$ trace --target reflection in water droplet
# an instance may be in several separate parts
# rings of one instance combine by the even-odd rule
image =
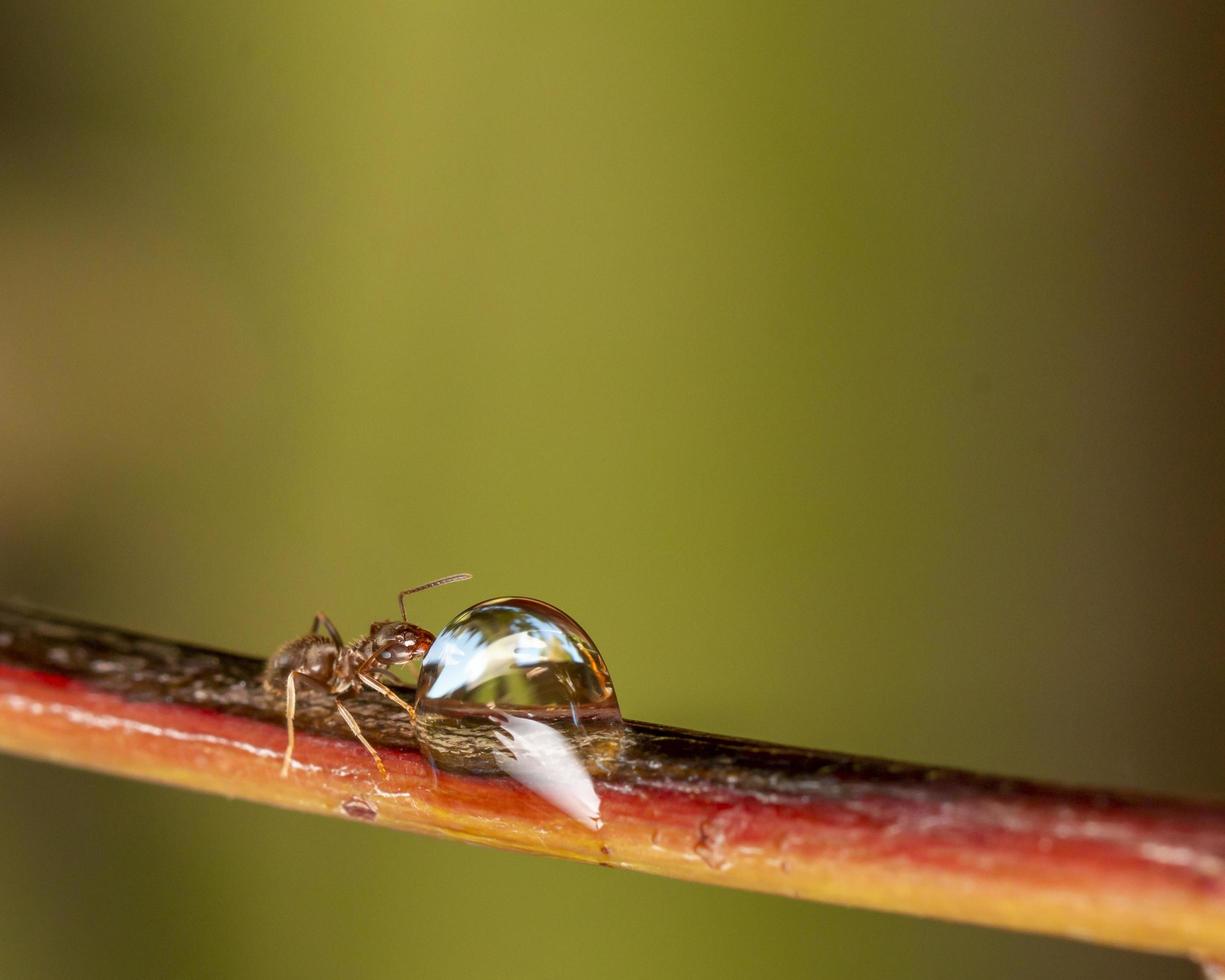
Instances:
[[[600,801],[592,776],[606,769],[616,759],[622,729],[621,716],[608,671],[593,641],[573,619],[547,603],[525,598],[501,598],[479,603],[459,615],[439,634],[423,662],[417,688],[416,719],[418,742],[432,765],[443,771],[476,774],[506,774],[592,831],[601,828]]]
[[[506,773],[580,822],[595,830],[601,828],[600,803],[592,780],[566,736],[543,723],[532,719],[499,714],[495,717],[502,729],[492,733],[507,751],[500,764]]]

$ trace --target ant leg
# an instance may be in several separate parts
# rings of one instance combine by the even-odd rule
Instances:
[[[289,773],[294,748],[295,738],[294,719],[296,708],[296,687],[295,678],[298,671],[290,671],[286,681],[286,708],[287,744],[284,754],[280,777],[286,778]]]
[[[386,665],[379,662],[380,655],[388,646],[386,646],[377,649],[360,665],[354,675],[359,677],[365,675],[377,680],[379,675],[383,674],[393,680],[399,680],[391,670],[392,666],[403,666],[403,664]],[[420,657],[407,661],[407,663],[420,662]]]
[[[337,710],[358,740],[363,745],[373,758],[381,775],[386,777],[387,772],[381,758],[377,752],[364,736],[354,717],[338,698],[334,700]]]
[[[327,687],[310,675],[298,670],[292,670],[286,678],[286,710],[287,744],[284,754],[281,771],[282,778],[287,777],[290,770],[295,744],[295,727],[294,722],[296,710],[296,682],[299,678],[321,687],[326,691]]]
[[[321,626],[324,628],[336,646],[337,650],[342,650],[344,645],[337,629],[328,616],[321,611],[316,613],[310,631],[311,635],[318,635]]]
[[[382,694],[405,710],[411,721],[415,723],[415,708],[406,702],[389,687],[364,672],[364,666],[356,675],[360,681],[372,689]]]

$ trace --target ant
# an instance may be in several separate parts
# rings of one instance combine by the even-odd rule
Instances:
[[[378,678],[394,667],[423,658],[436,637],[430,631],[408,622],[404,602],[405,596],[439,586],[472,578],[468,573],[459,573],[404,590],[398,596],[403,620],[374,622],[368,633],[345,646],[331,619],[321,612],[316,614],[309,633],[286,643],[270,658],[264,671],[263,684],[269,694],[280,693],[279,686],[283,679],[288,742],[283,757],[281,776],[286,777],[290,770],[295,738],[294,722],[297,680],[307,681],[332,696],[337,711],[358,740],[372,756],[381,775],[386,776],[386,770],[380,756],[363,734],[356,720],[343,701],[361,690],[362,685],[382,694],[407,712],[411,720],[415,718],[415,709]]]

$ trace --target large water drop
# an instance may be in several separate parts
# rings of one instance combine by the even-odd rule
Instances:
[[[439,633],[423,662],[418,682],[416,704],[417,737],[423,752],[435,767],[446,772],[507,775],[587,827],[601,827],[600,802],[593,777],[608,767],[617,756],[622,728],[621,715],[607,668],[591,637],[567,614],[546,602],[525,598],[500,598],[484,601],[464,611]]]

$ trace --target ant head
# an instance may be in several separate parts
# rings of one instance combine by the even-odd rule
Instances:
[[[410,623],[398,621],[387,621],[372,624],[369,639],[370,647],[379,666],[390,667],[409,663],[423,657],[435,639],[434,634],[423,628]]]
[[[388,621],[371,624],[369,643],[379,665],[389,667],[408,663],[423,658],[436,637],[428,630],[408,622],[404,601],[407,595],[454,582],[466,580],[472,577],[467,573],[459,573],[399,592],[398,598],[402,615],[402,621]]]

